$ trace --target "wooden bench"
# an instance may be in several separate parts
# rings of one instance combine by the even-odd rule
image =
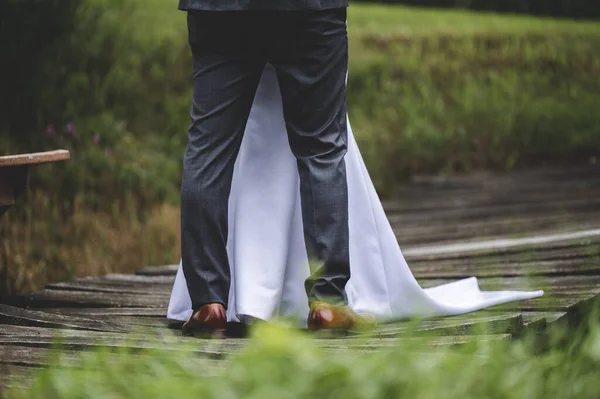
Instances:
[[[10,206],[14,205],[18,197],[23,194],[28,185],[29,167],[32,165],[70,160],[70,152],[66,150],[57,150],[46,152],[4,156],[0,156],[0,217]]]

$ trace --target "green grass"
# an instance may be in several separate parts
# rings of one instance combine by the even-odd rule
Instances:
[[[190,398],[342,398],[346,399],[411,398],[479,398],[528,399],[553,397],[584,399],[598,397],[597,376],[600,371],[600,335],[596,324],[592,324],[588,333],[561,343],[556,339],[550,350],[541,351],[532,345],[532,340],[513,342],[490,342],[474,340],[472,344],[456,348],[434,348],[431,344],[436,338],[414,339],[408,333],[393,346],[376,350],[365,348],[344,349],[342,341],[330,341],[329,349],[324,348],[325,341],[311,338],[275,327],[262,327],[256,330],[254,336],[238,354],[232,355],[220,365],[191,352],[200,348],[218,350],[226,344],[191,341],[187,344],[164,350],[135,352],[102,350],[84,354],[79,361],[56,358],[52,367],[39,373],[32,388],[7,392],[9,398],[163,398],[167,397]]]
[[[518,31],[540,32],[559,31],[574,33],[593,33],[598,34],[600,30],[596,22],[580,22],[534,17],[493,14],[454,10],[439,10],[428,8],[409,7],[397,5],[385,5],[359,4],[353,3],[349,9],[348,25],[350,34],[354,36],[369,34],[390,34],[423,35],[444,33],[465,34],[470,34],[482,32],[491,32],[508,33]]]
[[[535,17],[500,14],[495,14],[456,10],[439,10],[428,8],[410,7],[398,5],[384,5],[360,4],[350,6],[348,16],[348,26],[350,42],[351,75],[352,66],[367,62],[381,50],[368,45],[363,42],[364,36],[384,38],[394,37],[409,40],[415,40],[424,38],[449,37],[468,37],[472,35],[492,34],[505,36],[531,34],[546,35],[564,35],[571,36],[580,35],[600,37],[600,26],[594,22],[584,22]]]
[[[567,163],[584,163],[597,158],[600,153],[600,118],[594,110],[600,108],[600,28],[599,24],[505,15],[481,14],[471,12],[382,6],[352,6],[349,18],[351,46],[348,94],[350,114],[365,160],[380,193],[385,196],[392,195],[398,182],[415,173],[446,173],[469,172],[483,169],[504,170],[525,166]]]

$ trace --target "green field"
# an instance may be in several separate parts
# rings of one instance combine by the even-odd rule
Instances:
[[[354,34],[381,34],[396,33],[412,35],[418,34],[455,33],[468,34],[491,31],[504,33],[518,31],[529,31],[546,32],[550,30],[586,33],[598,33],[598,24],[594,22],[575,22],[545,18],[484,13],[450,10],[437,10],[429,8],[408,7],[404,6],[362,4],[356,3],[349,8],[349,30]]]

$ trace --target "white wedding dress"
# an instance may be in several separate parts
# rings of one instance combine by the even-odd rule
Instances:
[[[247,316],[267,320],[279,317],[293,318],[305,324],[309,310],[303,281],[310,275],[303,235],[299,190],[299,180],[296,161],[289,148],[278,85],[274,69],[267,65],[257,92],[235,167],[232,190],[229,201],[229,237],[227,245],[231,268],[232,280],[227,314],[230,321],[243,321]],[[382,320],[463,314],[506,302],[533,298],[543,295],[542,291],[529,292],[511,291],[484,292],[479,289],[477,279],[471,278],[427,289],[422,289],[408,267],[365,166],[349,125],[346,161],[349,197],[350,260],[351,278],[346,288],[350,307],[356,312],[373,316]],[[192,314],[191,303],[183,273],[180,265],[173,288],[167,318],[175,320],[187,321]]]

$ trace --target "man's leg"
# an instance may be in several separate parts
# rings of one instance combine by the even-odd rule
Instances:
[[[270,49],[269,59],[276,69],[281,89],[284,113],[291,148],[298,161],[304,231],[309,256],[316,264],[316,269],[305,284],[310,301],[332,302],[340,304],[346,304],[345,286],[350,277],[349,258],[348,193],[344,158],[347,148],[346,97],[346,83],[348,48],[345,8],[319,11],[282,13],[276,31],[281,32]]]
[[[191,121],[184,159],[181,198],[182,255],[183,268],[194,311],[207,304],[221,304],[227,308],[230,283],[230,268],[226,248],[228,229],[228,200],[231,188],[234,166],[257,86],[265,64],[252,50],[251,43],[253,25],[242,12],[190,12],[188,18],[189,38],[193,56],[194,82]]]

